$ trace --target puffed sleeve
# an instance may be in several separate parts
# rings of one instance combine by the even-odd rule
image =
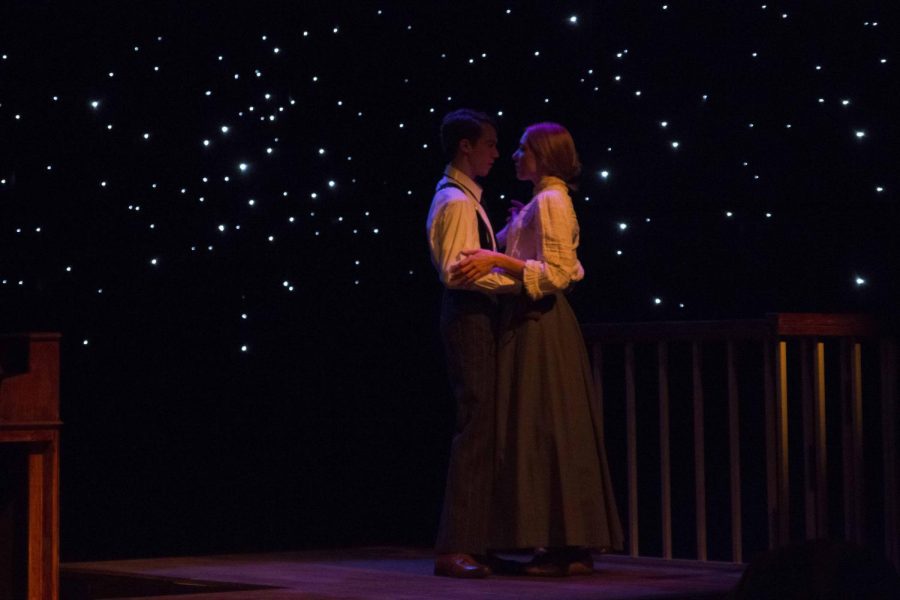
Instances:
[[[567,194],[554,190],[541,193],[536,197],[535,228],[538,241],[536,259],[526,261],[523,277],[523,284],[527,294],[533,299],[538,299],[547,294],[566,289],[572,282],[583,278],[584,272],[576,253],[579,236],[578,223],[570,200]]]

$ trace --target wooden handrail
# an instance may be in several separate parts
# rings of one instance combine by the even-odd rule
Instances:
[[[586,340],[601,340],[605,343],[620,342],[650,342],[684,340],[696,341],[759,340],[775,336],[793,337],[802,336],[818,336],[825,337],[838,336],[868,338],[876,337],[884,333],[877,321],[870,316],[857,314],[792,313],[771,313],[764,318],[708,321],[667,321],[592,323],[581,325]]]

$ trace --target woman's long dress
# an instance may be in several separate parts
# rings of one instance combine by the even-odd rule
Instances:
[[[564,181],[550,176],[541,180],[532,199],[509,224],[506,232],[507,254],[527,262],[523,278],[525,294],[507,299],[503,307],[498,353],[497,444],[497,475],[491,537],[493,547],[500,549],[575,546],[621,550],[623,538],[603,443],[602,421],[586,349],[578,322],[562,290],[585,274],[576,256],[579,234],[573,206]]]

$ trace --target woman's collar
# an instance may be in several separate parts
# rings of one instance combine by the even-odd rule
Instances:
[[[533,194],[536,195],[550,188],[561,188],[566,191],[568,186],[567,186],[566,182],[559,178],[554,176],[543,176],[534,187]]]

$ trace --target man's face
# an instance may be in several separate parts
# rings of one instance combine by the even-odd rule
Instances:
[[[498,142],[497,133],[494,127],[488,124],[483,124],[481,135],[471,148],[468,157],[469,163],[472,167],[474,174],[480,177],[485,177],[491,169],[494,162],[499,156],[497,145]]]

